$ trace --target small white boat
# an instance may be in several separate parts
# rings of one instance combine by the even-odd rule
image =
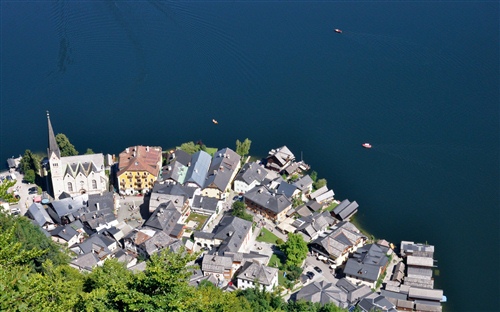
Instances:
[[[214,119],[211,121],[215,124],[218,124],[218,121]]]
[[[342,30],[340,29],[334,29],[335,32],[341,34],[342,32]]]
[[[372,145],[369,143],[363,143],[362,145],[363,147],[368,149],[372,148]]]

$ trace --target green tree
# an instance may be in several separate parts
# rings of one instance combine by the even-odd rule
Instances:
[[[242,157],[242,158],[247,155],[249,154],[249,152],[251,144],[252,141],[247,138],[242,142],[241,142],[238,140],[236,140],[236,153]]]
[[[23,173],[25,173],[29,170],[33,170],[36,174],[39,171],[40,167],[40,160],[38,155],[33,154],[28,148],[21,159],[20,164],[20,168]]]
[[[316,171],[312,171],[310,175],[310,177],[314,183],[315,182],[317,181],[317,173]]]
[[[62,157],[69,156],[73,156],[78,155],[78,151],[75,148],[73,144],[71,144],[69,140],[65,134],[61,133],[57,134],[55,138],[58,146],[60,150],[60,154]]]
[[[300,234],[288,233],[288,240],[284,244],[280,245],[280,249],[285,253],[286,259],[286,266],[296,266],[300,267],[305,259],[307,255],[308,251],[307,243],[306,243],[303,238]]]
[[[35,176],[35,171],[32,169],[28,169],[30,170],[25,171],[24,180],[29,183],[35,183],[36,175]]]
[[[232,215],[248,221],[253,222],[253,217],[252,215],[247,213],[246,210],[245,204],[244,203],[239,201],[235,201],[232,205]]]
[[[95,154],[95,153],[91,148],[87,148],[86,152],[84,153],[87,155],[91,154]]]
[[[314,190],[315,189],[319,189],[327,184],[327,180],[325,179],[320,179],[313,183]]]
[[[196,144],[192,141],[184,143],[179,147],[179,149],[184,151],[189,154],[193,154],[199,151],[201,146]]]

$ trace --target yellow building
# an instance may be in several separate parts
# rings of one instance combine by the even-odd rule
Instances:
[[[121,194],[131,195],[137,193],[145,193],[153,189],[154,182],[156,181],[161,171],[162,157],[162,151],[161,147],[136,146],[127,148],[119,155],[118,171],[117,175],[119,183],[119,189]]]

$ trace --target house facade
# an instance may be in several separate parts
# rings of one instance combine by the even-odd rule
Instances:
[[[254,288],[259,286],[266,291],[271,292],[278,284],[278,274],[279,270],[277,268],[269,267],[257,262],[246,262],[243,266],[241,272],[237,277],[237,287],[240,289]]]
[[[256,213],[260,214],[269,219],[278,222],[282,221],[286,218],[286,214],[292,207],[292,202],[286,196],[282,194],[278,194],[273,190],[268,189],[266,186],[259,186],[247,192],[244,197],[247,208],[251,210]]]
[[[251,163],[246,163],[238,173],[235,177],[233,184],[234,191],[238,193],[244,193],[258,185],[260,185],[267,175],[268,171],[257,163],[253,162]]]
[[[226,191],[230,190],[232,182],[236,175],[240,167],[241,157],[232,150],[227,147],[216,152],[212,158],[202,193],[205,196],[221,199],[226,199]]]
[[[118,169],[117,175],[120,193],[123,194],[130,195],[138,193],[146,193],[153,189],[154,183],[158,178],[160,173],[162,160],[162,151],[161,147],[140,146],[127,147],[119,156]]]

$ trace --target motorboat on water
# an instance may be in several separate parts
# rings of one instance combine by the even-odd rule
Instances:
[[[372,148],[372,145],[369,143],[363,143],[362,145],[363,147],[368,149]]]
[[[342,30],[340,29],[334,29],[335,32],[341,34],[342,32]]]
[[[218,121],[214,119],[211,121],[215,124],[218,124]]]

